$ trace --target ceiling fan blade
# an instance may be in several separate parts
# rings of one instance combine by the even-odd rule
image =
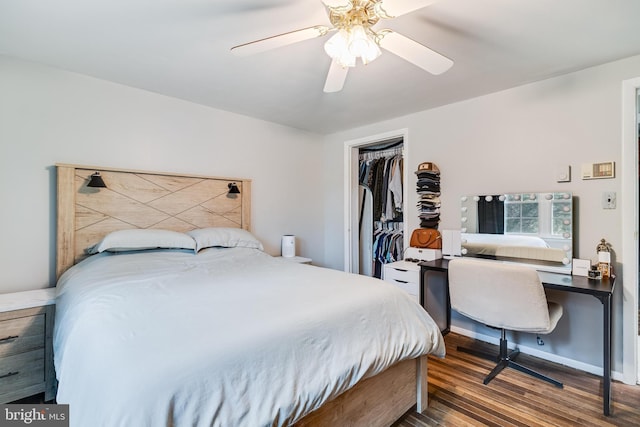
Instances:
[[[434,75],[442,74],[450,68],[454,62],[450,59],[415,41],[390,30],[383,30],[377,33],[382,37],[379,44],[383,48]]]
[[[376,10],[381,17],[386,18],[391,18],[403,15],[428,6],[439,0],[383,0],[376,5]]]
[[[232,52],[240,56],[245,56],[273,49],[313,38],[323,36],[333,29],[326,26],[318,25],[277,35],[235,46],[231,48]]]
[[[327,7],[334,8],[351,8],[353,4],[351,0],[322,0],[323,4]]]
[[[340,66],[337,61],[333,60],[330,67],[325,84],[324,88],[324,92],[327,93],[338,92],[342,90],[348,73],[349,68]]]

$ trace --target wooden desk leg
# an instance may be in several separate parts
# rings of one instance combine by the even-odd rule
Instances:
[[[603,350],[604,354],[603,361],[603,412],[605,416],[610,415],[611,403],[611,342],[611,330],[612,326],[611,317],[611,294],[608,295],[601,298],[603,305]]]
[[[443,286],[444,295],[446,302],[443,310],[446,317],[445,321],[446,323],[441,332],[444,336],[450,332],[451,322],[451,308],[449,287],[448,274],[448,270],[433,270],[421,267],[420,275],[419,298],[420,305],[427,311],[426,304],[427,300],[426,289],[429,286],[426,278],[427,274],[434,273],[438,273],[443,274],[444,283]]]

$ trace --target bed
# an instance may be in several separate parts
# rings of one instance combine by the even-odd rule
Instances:
[[[251,181],[58,165],[58,283],[54,337],[54,357],[58,382],[57,402],[70,404],[71,425],[211,425],[228,426],[297,425],[389,425],[414,405],[422,412],[427,406],[427,354],[444,356],[444,342],[435,321],[403,292],[380,280],[313,266],[292,263],[266,254],[249,230]],[[95,190],[86,188],[87,177],[97,169],[102,173],[108,189]],[[172,241],[164,245],[148,244],[133,234]],[[226,193],[230,182],[236,182],[242,192],[234,197]],[[97,253],[87,256],[86,247]]]

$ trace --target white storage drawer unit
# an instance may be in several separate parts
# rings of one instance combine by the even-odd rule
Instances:
[[[415,301],[419,303],[420,270],[420,268],[417,263],[406,261],[395,261],[397,262],[389,263],[384,265],[383,278],[386,281],[395,285],[414,297]]]

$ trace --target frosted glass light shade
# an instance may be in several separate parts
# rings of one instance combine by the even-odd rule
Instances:
[[[327,41],[324,46],[325,51],[329,56],[343,67],[356,67],[356,58],[361,58],[364,65],[374,60],[381,55],[381,51],[378,45],[361,25],[356,25],[355,27],[340,30]]]

